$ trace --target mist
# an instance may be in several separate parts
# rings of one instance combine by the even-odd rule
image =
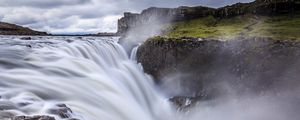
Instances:
[[[178,113],[183,116],[182,119],[195,120],[201,119],[202,120],[291,120],[298,120],[300,116],[298,113],[300,110],[300,90],[299,71],[300,65],[298,61],[300,60],[299,52],[296,47],[300,44],[294,44],[287,42],[278,43],[267,39],[263,40],[237,38],[233,40],[224,42],[217,42],[209,46],[209,41],[200,47],[194,49],[188,53],[181,53],[176,55],[181,56],[177,59],[176,68],[169,66],[163,70],[170,72],[162,76],[159,81],[160,88],[167,97],[177,96],[197,102],[192,103],[184,110]],[[182,48],[176,48],[176,50],[182,50]],[[176,51],[171,48],[170,51]],[[201,60],[196,60],[200,58]]]
[[[200,118],[203,120],[288,120],[298,120],[300,116],[298,113],[300,109],[299,106],[299,99],[295,95],[297,94],[291,95],[283,93],[280,95],[270,95],[272,94],[253,96],[233,96],[226,98],[219,99],[214,101],[209,101],[201,102],[194,107],[188,114],[187,112],[187,118],[191,118],[188,120],[196,120]]]
[[[134,23],[133,27],[129,27],[124,36],[120,38],[120,43],[124,46],[127,51],[131,51],[131,50],[133,47],[143,43],[144,42],[149,38],[155,36],[159,35],[163,33],[165,28],[171,23],[175,16],[174,17],[172,13],[168,14],[163,14],[157,11],[163,10],[164,9],[160,9],[160,8],[156,11],[157,8],[149,8],[138,15],[136,23]]]

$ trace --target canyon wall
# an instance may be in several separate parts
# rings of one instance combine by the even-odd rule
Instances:
[[[246,38],[241,36],[228,41],[199,38],[173,38],[155,37],[149,39],[139,47],[137,54],[138,61],[144,68],[145,72],[153,76],[162,89],[168,89],[171,95],[176,96],[190,96],[199,97],[207,99],[229,93],[234,89],[235,94],[253,93],[258,94],[262,94],[266,92],[272,92],[296,89],[299,84],[300,56],[300,42],[288,40],[275,40],[271,38],[256,37]],[[204,7],[181,7],[176,9],[182,18],[172,19],[175,21],[189,20],[207,16],[211,16],[220,19],[242,15],[249,14],[264,16],[290,15],[291,16],[299,14],[300,2],[292,0],[282,0],[278,1],[266,0],[257,0],[250,3],[240,3],[216,9]]]
[[[138,62],[142,64],[145,72],[153,76],[158,84],[162,86],[162,89],[169,89],[166,91],[172,92],[173,96],[197,96],[209,98],[225,94],[234,90],[235,94],[254,93],[261,94],[272,91],[272,92],[289,90],[294,89],[300,84],[299,80],[300,68],[300,42],[290,41],[278,41],[267,38],[237,38],[233,40],[225,41],[206,39],[185,38],[177,39],[158,38],[148,39],[144,44],[139,47],[137,54]]]
[[[219,8],[211,8],[202,6],[192,7],[183,6],[178,8],[157,8],[153,7],[143,11],[139,14],[135,13],[126,12],[122,18],[118,20],[118,35],[125,35],[129,30],[134,28],[138,26],[150,24],[157,19],[161,21],[166,23],[171,22],[181,21],[199,18],[209,16],[213,16],[217,18],[231,17],[240,15],[249,14],[267,15],[288,14],[292,14],[295,12],[300,10],[300,0],[257,0],[250,3],[239,3]]]

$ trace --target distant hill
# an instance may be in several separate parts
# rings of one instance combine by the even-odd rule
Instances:
[[[105,32],[101,32],[97,34],[95,35],[97,36],[116,36],[116,33]]]
[[[0,35],[49,35],[45,32],[42,32],[33,30],[29,28],[23,27],[18,25],[2,22],[0,22]]]

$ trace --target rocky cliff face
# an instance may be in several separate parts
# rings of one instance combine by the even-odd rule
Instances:
[[[250,3],[239,3],[232,5],[219,8],[218,9],[200,6],[196,7],[185,7],[185,6],[177,8],[157,8],[153,7],[145,10],[140,14],[125,12],[123,18],[119,19],[118,24],[118,34],[123,35],[127,33],[129,29],[131,29],[141,25],[145,25],[150,24],[158,19],[163,22],[169,22],[180,21],[199,18],[209,16],[213,16],[217,18],[231,17],[239,15],[249,14],[268,15],[285,14],[289,13],[293,13],[300,10],[300,0],[257,0]]]
[[[0,22],[0,35],[47,35],[47,33],[46,32],[42,32],[31,30],[31,29],[16,25],[2,22]]]
[[[161,8],[157,8],[153,7],[145,10],[140,14],[132,13],[128,12],[124,13],[124,17],[118,20],[118,30],[117,34],[122,35],[126,34],[126,33],[129,29],[137,27],[142,25],[146,25],[159,20],[161,22],[168,22],[172,19],[181,19],[183,18],[181,15],[180,11],[177,9]]]
[[[289,89],[294,89],[299,84],[300,64],[298,61],[300,60],[300,42],[282,41],[277,41],[267,38],[239,38],[235,40],[226,41],[210,40],[191,38],[172,39],[160,38],[153,38],[148,40],[138,49],[137,56],[138,60],[142,65],[146,73],[153,75],[157,82],[165,89],[171,89],[168,91],[175,91],[179,90],[179,93],[172,93],[176,95],[193,96],[199,97],[198,96],[209,98],[225,94],[233,89],[235,90],[236,94],[242,94],[246,92],[255,93],[262,93],[268,91],[279,91]],[[175,89],[171,87],[178,83]]]

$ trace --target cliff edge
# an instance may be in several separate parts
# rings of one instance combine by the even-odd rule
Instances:
[[[174,23],[184,21],[188,21],[192,20],[206,17],[211,16],[218,20],[225,18],[229,18],[248,14],[264,16],[272,16],[284,14],[289,14],[293,15],[298,13],[300,9],[300,0],[255,0],[254,2],[248,3],[238,3],[219,8],[212,8],[203,6],[199,6],[193,7],[182,6],[178,8],[157,8],[155,7],[149,8],[141,12],[140,14],[136,13],[125,12],[123,17],[118,20],[118,30],[117,35],[126,35],[130,30],[142,25],[153,24],[158,20],[162,23]]]
[[[249,94],[280,93],[284,91],[292,91],[296,89],[300,83],[298,79],[300,65],[299,61],[300,57],[300,38],[299,34],[300,18],[299,10],[300,1],[296,0],[279,0],[275,1],[269,0],[257,0],[250,3],[240,3],[216,9],[205,7],[181,7],[175,9],[178,19],[173,19],[171,27],[168,27],[167,31],[161,34],[162,37],[152,37],[145,42],[138,48],[137,55],[138,62],[142,64],[145,72],[153,76],[157,83],[172,96],[191,96],[203,99],[210,99],[230,93],[237,95]],[[131,24],[126,24],[127,29],[131,27]]]

